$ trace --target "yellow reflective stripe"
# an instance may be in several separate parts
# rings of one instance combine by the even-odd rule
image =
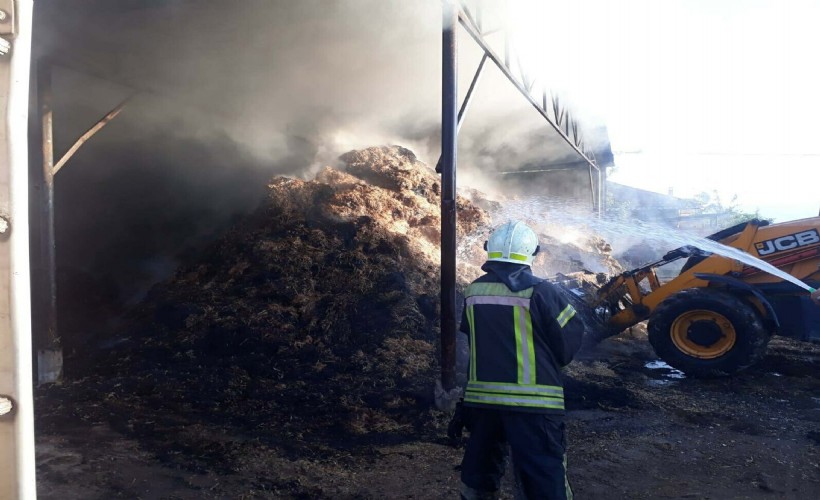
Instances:
[[[492,305],[521,306],[529,309],[531,298],[518,297],[502,296],[476,295],[478,296],[471,296],[466,298],[467,305],[481,305],[479,304]]]
[[[534,385],[536,380],[535,371],[536,367],[531,316],[527,308],[515,306],[513,308],[516,345],[517,373],[517,380],[519,384],[525,384]]]
[[[538,385],[528,385],[509,383],[503,383],[476,381],[470,381],[466,390],[471,392],[521,395],[544,396],[555,398],[563,398],[563,388],[558,386]]]
[[[465,297],[478,296],[496,296],[519,297],[530,298],[533,293],[533,287],[527,289],[515,292],[511,291],[504,283],[484,283],[480,282],[478,283],[473,283],[468,286],[465,292]]]
[[[519,320],[521,307],[513,306],[513,320],[515,333],[517,372],[517,381],[521,384],[526,383],[525,378],[529,376],[528,358],[525,358],[524,353],[527,348],[526,343],[526,337],[522,337],[522,332],[521,325]]]
[[[476,357],[475,334],[474,306],[467,306],[467,316],[470,329],[470,367],[469,380],[477,380],[476,371]]]
[[[516,348],[516,355],[517,383],[524,385],[535,385],[536,379],[536,364],[532,318],[529,310],[530,300],[534,292],[533,286],[524,290],[513,292],[503,283],[481,282],[469,284],[465,292],[468,320],[470,324],[470,332],[471,352],[469,378],[471,382],[477,380],[476,358],[477,359],[475,305],[493,305],[510,306],[513,310],[513,320]]]
[[[571,319],[576,315],[576,311],[571,305],[567,305],[565,309],[560,313],[556,320],[562,329],[569,321]]]
[[[481,403],[486,404],[504,406],[523,407],[542,408],[564,410],[564,404],[563,400],[546,399],[541,397],[536,398],[523,396],[499,396],[470,393],[466,393],[464,400],[466,402]]]
[[[565,452],[563,457],[564,479],[565,486],[566,492],[566,500],[573,500],[573,493],[570,485],[568,479],[566,472],[567,470],[567,457]]]
[[[536,363],[534,345],[532,321],[531,315],[528,309],[522,309],[522,313],[526,331],[527,345],[528,349],[526,353],[529,361],[529,365],[531,368],[528,378],[523,382],[532,385],[536,384]]]
[[[509,258],[515,260],[522,261],[526,262],[528,260],[528,256],[522,254],[514,253],[510,253]],[[500,258],[504,258],[503,252],[499,252],[495,251],[496,252],[488,252],[488,259]]]

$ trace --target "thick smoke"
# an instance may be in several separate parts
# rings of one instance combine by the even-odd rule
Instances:
[[[66,70],[62,88],[55,88],[58,104],[63,103],[69,116],[81,105],[96,107],[97,116],[109,107],[99,94],[101,88],[111,97],[143,90],[136,120],[151,128],[165,127],[175,134],[201,138],[223,131],[264,160],[302,152],[301,172],[308,165],[332,161],[339,151],[381,142],[403,141],[428,163],[436,160],[439,148],[441,3],[436,0],[405,1],[363,0],[305,0],[299,1],[247,0],[229,3],[203,0],[133,1],[68,0],[38,4],[37,53],[51,56],[60,64],[82,70],[89,78]],[[491,64],[487,67],[462,130],[461,158],[466,167],[488,168],[492,158],[507,163],[529,160],[528,156],[570,156],[570,152]],[[460,31],[460,76],[462,96],[477,63],[479,53],[474,43]],[[94,114],[83,120],[63,119],[63,129],[69,139],[81,133]],[[93,78],[94,74],[133,87],[119,86]],[[299,146],[300,140],[314,144],[310,149]]]
[[[435,2],[331,1],[288,1],[246,0],[242,2],[190,1],[154,2],[155,7],[121,12],[117,8],[89,9],[89,2],[59,2],[50,7],[51,19],[41,16],[43,23],[55,28],[53,45],[76,67],[104,65],[100,72],[147,92],[163,105],[146,117],[155,125],[173,120],[176,133],[201,136],[222,129],[263,159],[290,154],[288,135],[302,137],[319,147],[335,143],[342,147],[376,139],[401,138],[403,128],[437,115],[439,97],[437,36],[440,21],[439,8]],[[65,38],[72,39],[72,48],[81,47],[80,55],[65,54]],[[76,14],[71,4],[87,6]],[[75,23],[64,21],[65,16],[81,18]],[[310,153],[305,158],[311,165],[317,159]]]
[[[60,294],[65,305],[73,283],[81,282],[104,301],[119,303],[137,300],[149,285],[167,276],[188,255],[197,251],[239,216],[254,209],[264,192],[265,181],[276,175],[308,177],[349,149],[382,144],[402,144],[432,166],[439,156],[441,3],[437,0],[412,1],[358,0],[244,0],[240,2],[195,0],[66,0],[36,3],[35,56],[53,60],[56,158],[100,117],[126,97],[134,95],[126,110],[82,148],[56,177],[58,267],[65,278]],[[512,170],[543,158],[558,162],[572,154],[494,68],[487,68],[460,136],[459,183],[498,188],[498,170]],[[464,36],[460,37],[460,85],[462,96],[478,60],[476,46]]]

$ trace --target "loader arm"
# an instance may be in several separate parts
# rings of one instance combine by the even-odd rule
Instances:
[[[708,287],[709,282],[696,276],[700,274],[723,275],[742,272],[744,267],[742,263],[719,255],[710,255],[686,270],[669,282],[661,284],[656,273],[656,268],[692,254],[684,249],[679,249],[669,253],[660,261],[635,270],[624,273],[615,277],[599,291],[595,306],[608,305],[611,315],[607,324],[613,330],[621,331],[647,319],[658,306],[670,296],[686,289]],[[736,248],[746,251],[752,246],[759,227],[757,223],[749,223],[729,245]]]

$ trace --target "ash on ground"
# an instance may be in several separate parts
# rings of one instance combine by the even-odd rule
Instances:
[[[40,498],[438,498],[457,495],[460,451],[443,438],[449,416],[432,410],[432,391],[438,374],[440,185],[438,175],[406,149],[395,146],[353,151],[342,156],[343,168],[325,168],[311,181],[275,178],[261,207],[150,293],[130,315],[127,329],[111,332],[110,349],[88,354],[83,377],[37,390],[38,487]],[[605,342],[567,370],[570,477],[578,493],[589,498],[654,498],[690,494],[696,497],[813,497],[817,490],[817,350],[776,341],[764,365],[731,380],[701,382],[684,379],[658,385],[663,373],[645,367],[655,359],[640,326]],[[473,192],[458,198],[459,287],[479,276],[485,253],[482,246],[493,225],[493,202]],[[576,272],[594,267],[621,272],[607,243],[591,234],[583,244],[566,244],[541,230],[544,253],[534,265],[539,274]]]

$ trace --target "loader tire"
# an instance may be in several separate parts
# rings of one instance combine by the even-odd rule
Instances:
[[[765,354],[770,337],[757,312],[749,302],[740,296],[724,291],[708,289],[689,289],[677,293],[668,298],[658,306],[650,318],[648,325],[648,338],[657,355],[669,365],[695,377],[716,377],[734,374],[758,362]]]

